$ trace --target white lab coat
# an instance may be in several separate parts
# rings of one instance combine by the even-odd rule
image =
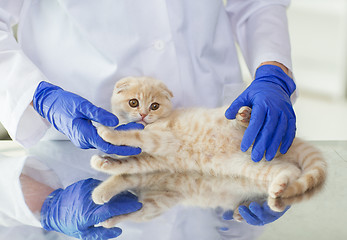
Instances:
[[[110,110],[109,101],[114,83],[122,77],[132,75],[147,75],[163,80],[173,92],[175,106],[203,106],[212,107],[231,102],[240,92],[243,86],[235,43],[238,43],[252,75],[260,64],[265,61],[279,61],[291,69],[290,46],[287,25],[286,10],[290,0],[228,0],[225,6],[222,0],[201,0],[197,1],[177,0],[149,0],[145,1],[113,0],[0,0],[0,120],[14,140],[26,147],[34,145],[41,139],[50,135],[48,130],[50,125],[36,113],[30,105],[35,89],[40,81],[45,80],[84,97],[96,105]],[[17,213],[21,211],[28,212],[23,199],[16,200],[16,209],[9,211],[13,203],[3,196],[0,211],[6,209],[7,215],[13,213],[17,221],[28,225],[33,220],[29,217],[23,217]],[[6,180],[8,175],[15,179],[19,176],[25,161],[18,161],[13,165],[2,159],[0,163],[0,177]],[[9,194],[16,188],[16,199],[21,197],[19,181],[15,180],[7,192]],[[14,39],[12,27],[18,23],[17,41]],[[57,138],[60,134],[54,130],[53,138]]]

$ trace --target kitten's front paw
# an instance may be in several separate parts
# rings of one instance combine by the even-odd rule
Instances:
[[[236,119],[239,125],[246,127],[248,127],[251,115],[252,108],[251,110],[251,108],[247,106],[244,106],[240,108],[236,116]]]
[[[233,219],[239,222],[242,222],[243,220],[243,218],[239,212],[238,207],[237,207],[234,212],[233,215]]]
[[[92,168],[97,169],[95,170],[100,170],[107,169],[110,164],[110,160],[108,160],[105,158],[99,155],[93,155],[91,159],[91,162],[90,163]]]
[[[120,221],[123,218],[119,216],[118,216],[108,219],[105,221],[99,224],[103,227],[106,228],[111,228],[115,227],[118,222],[120,222]],[[120,218],[120,220],[118,219]]]
[[[101,205],[108,202],[113,196],[114,195],[109,195],[102,186],[97,186],[92,193],[92,199],[94,203]]]
[[[105,140],[106,136],[111,132],[111,129],[105,126],[101,125],[97,127],[97,132],[99,136]]]

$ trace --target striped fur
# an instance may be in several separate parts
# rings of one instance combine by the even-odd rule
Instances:
[[[228,120],[224,117],[225,107],[213,109],[196,108],[171,110],[171,101],[172,93],[158,80],[144,77],[140,78],[127,78],[117,82],[112,100],[113,111],[120,119],[121,123],[132,122],[141,122],[146,124],[145,130],[115,131],[102,125],[98,129],[99,135],[106,141],[116,145],[127,145],[139,147],[144,151],[140,155],[128,157],[93,155],[91,162],[92,167],[98,170],[113,175],[131,174],[161,171],[180,172],[193,171],[214,176],[240,176],[268,182],[268,193],[270,197],[275,198],[282,197],[287,198],[301,194],[322,184],[326,176],[326,163],[322,155],[317,149],[300,139],[295,139],[289,151],[284,155],[279,154],[271,161],[263,160],[257,163],[252,162],[250,150],[244,153],[240,149],[241,139],[249,121],[251,109],[247,107],[241,108],[235,120]],[[96,203],[102,203],[110,200],[94,193],[93,198]],[[129,107],[129,99],[138,99],[139,107]],[[150,110],[152,102],[159,103],[160,107],[156,110]],[[141,114],[146,116],[144,119]]]
[[[267,200],[271,209],[282,212],[287,206],[309,200],[320,189],[318,188],[296,197],[286,198],[267,199],[267,194],[268,182],[258,181],[251,180],[247,178],[226,176],[215,176],[205,175],[194,172],[173,173],[167,172],[155,172],[157,173],[115,175],[106,180],[105,184],[100,185],[94,193],[99,196],[104,195],[107,199],[126,190],[129,190],[138,196],[139,201],[143,203],[143,207],[139,211],[129,214],[117,216],[102,223],[103,227],[114,227],[117,223],[125,221],[145,222],[161,215],[176,205],[191,206],[207,209],[208,208],[228,210],[234,210],[233,218],[236,220],[243,220],[238,211],[240,205],[248,205],[252,202],[259,202],[260,204]]]

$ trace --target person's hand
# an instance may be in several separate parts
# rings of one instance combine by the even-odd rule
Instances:
[[[44,229],[51,231],[55,231],[63,233],[70,236],[82,239],[103,239],[114,238],[118,236],[122,233],[121,229],[116,227],[112,228],[95,227],[95,225],[117,215],[127,214],[139,210],[142,206],[137,197],[129,192],[123,192],[113,197],[109,202],[102,205],[96,205],[92,200],[91,193],[100,182],[99,180],[94,179],[90,179],[82,180],[71,185],[64,189],[58,189],[51,193],[46,199],[41,209],[41,223]]]
[[[234,119],[239,109],[243,106],[248,106],[252,108],[252,111],[249,125],[244,134],[241,144],[241,151],[247,151],[254,141],[251,157],[254,162],[259,162],[263,157],[265,152],[266,160],[272,160],[275,156],[279,147],[282,154],[286,153],[291,145],[295,136],[296,128],[296,118],[290,98],[296,87],[294,81],[279,67],[272,65],[263,65],[256,71],[255,79],[250,85],[231,105],[225,112],[226,119]]]
[[[123,155],[124,156],[141,154],[141,149],[128,146],[116,146],[106,142],[98,135],[95,126],[91,123],[94,121],[103,125],[111,127],[118,125],[119,121],[117,117],[111,113],[101,108],[95,106],[87,100],[73,93],[69,92],[49,83],[43,81],[38,85],[33,98],[33,107],[42,117],[46,119],[59,131],[66,135],[74,145],[83,149],[96,148],[106,153],[111,154]],[[134,125],[133,123],[131,126],[138,129],[143,126],[142,124]]]
[[[270,208],[267,203],[268,202],[264,202],[262,206],[256,202],[252,202],[249,206],[250,207],[243,206],[243,205],[238,208],[239,212],[242,217],[248,224],[260,226],[273,222],[281,217],[290,207],[291,206],[287,206],[284,211],[280,212],[276,212],[270,209]],[[229,220],[233,219],[233,211],[228,210],[230,211],[226,211],[223,215],[223,219],[225,220]]]

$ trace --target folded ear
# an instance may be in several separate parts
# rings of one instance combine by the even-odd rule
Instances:
[[[170,99],[173,98],[173,93],[168,89],[166,85],[162,83],[161,87],[165,96],[166,96],[168,100],[172,100]]]
[[[120,79],[115,85],[114,92],[117,93],[117,94],[122,92],[126,90],[130,85],[136,81],[137,80],[133,77],[127,77]]]

